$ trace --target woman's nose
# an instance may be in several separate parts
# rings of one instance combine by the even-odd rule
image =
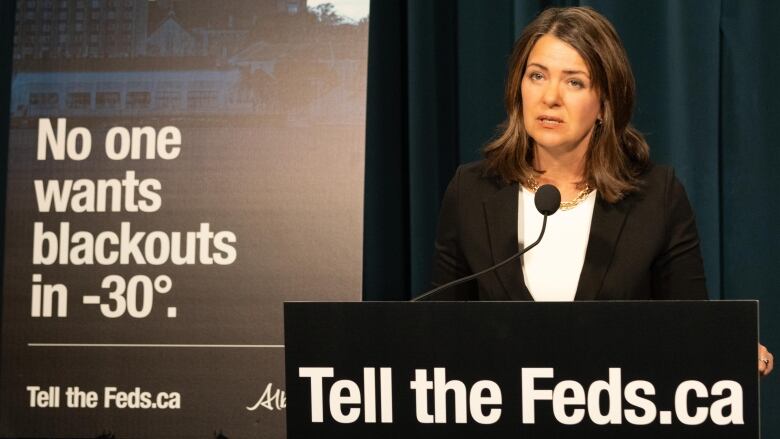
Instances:
[[[545,87],[542,98],[545,105],[552,107],[560,105],[560,95],[558,85],[555,81],[550,81]]]

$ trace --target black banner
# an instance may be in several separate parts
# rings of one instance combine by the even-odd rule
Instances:
[[[288,415],[288,438],[336,437],[341,438],[455,437],[526,438],[758,438],[758,379],[756,371],[757,302],[672,302],[544,303],[486,302],[478,303],[285,303],[286,373],[289,398]]]
[[[26,0],[17,2],[11,104],[0,379],[0,437],[94,437],[107,432],[119,437],[284,437],[284,412],[282,306],[284,300],[358,300],[361,292],[365,93],[367,46],[367,3],[362,17],[349,18],[332,5],[310,5],[304,0],[159,0]]]

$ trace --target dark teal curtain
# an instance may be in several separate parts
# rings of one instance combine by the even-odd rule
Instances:
[[[587,1],[457,0],[397,1],[379,0],[371,3],[364,251],[364,299],[369,300],[405,300],[427,289],[439,200],[457,165],[480,158],[480,149],[504,117],[502,95],[506,63],[514,38],[539,11],[550,6],[591,5],[614,23],[626,46],[637,81],[638,95],[634,123],[649,139],[653,161],[673,165],[687,190],[696,211],[711,299],[759,299],[761,340],[778,354],[780,345],[780,232],[774,221],[780,214],[780,147],[776,146],[780,115],[780,58],[775,47],[780,38],[780,2],[752,0],[655,0],[651,1],[595,0]],[[763,437],[780,437],[780,399],[779,372],[762,381]]]

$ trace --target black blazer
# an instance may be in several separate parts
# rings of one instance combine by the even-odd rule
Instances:
[[[642,176],[641,190],[614,204],[607,203],[597,194],[585,258],[574,300],[707,299],[704,273],[694,215],[684,189],[671,168],[651,165]],[[442,202],[436,239],[432,283],[436,286],[484,269],[509,257],[518,251],[518,183],[506,184],[496,177],[486,176],[483,161],[460,166],[448,187]],[[519,260],[472,281],[436,294],[427,300],[533,300],[525,284]]]

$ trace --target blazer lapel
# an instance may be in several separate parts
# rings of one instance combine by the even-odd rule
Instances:
[[[518,225],[518,184],[514,183],[503,187],[497,192],[483,201],[483,206],[488,228],[488,232],[493,264],[496,264],[510,257],[519,250],[517,229]],[[524,282],[520,259],[518,259],[496,270],[496,274],[504,291],[507,300],[533,300]]]
[[[623,227],[627,213],[630,209],[630,202],[624,200],[614,204],[608,203],[597,194],[597,198],[594,208],[586,254],[576,293],[575,300],[592,300],[596,299],[601,289],[605,275],[608,269],[613,256],[615,245]]]

